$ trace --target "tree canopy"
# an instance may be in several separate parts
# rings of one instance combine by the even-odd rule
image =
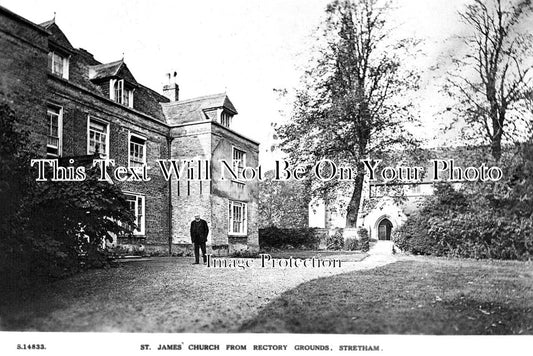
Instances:
[[[531,14],[532,6],[531,1],[489,0],[475,0],[459,13],[460,18],[467,27],[467,34],[461,37],[466,53],[452,54],[453,69],[449,72],[445,91],[459,104],[448,110],[453,111],[454,122],[464,119],[465,123],[463,130],[465,138],[478,144],[490,144],[492,156],[498,161],[501,156],[503,142],[525,141],[532,132],[531,108],[533,76],[533,36],[523,21]]]
[[[302,78],[302,88],[297,91],[291,121],[278,129],[281,142],[281,147],[293,162],[311,165],[323,158],[331,159],[341,164],[349,164],[358,169],[358,174],[350,184],[341,184],[337,181],[321,182],[313,186],[315,195],[333,199],[333,194],[341,190],[343,195],[351,195],[347,207],[346,222],[348,227],[354,227],[356,223],[361,195],[364,171],[360,160],[366,158],[376,158],[388,151],[417,143],[406,128],[406,123],[414,120],[412,103],[404,98],[406,92],[417,87],[418,79],[416,72],[403,68],[401,63],[410,56],[415,40],[391,40],[391,30],[387,25],[386,16],[391,4],[372,0],[334,1],[326,8],[326,17],[319,40],[320,46],[309,62],[309,68]]]

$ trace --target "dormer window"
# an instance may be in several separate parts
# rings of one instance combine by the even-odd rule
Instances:
[[[232,115],[227,112],[223,111],[222,113],[221,111],[220,123],[224,126],[228,128],[230,128],[233,115]]]
[[[133,107],[133,90],[130,88],[128,88],[123,79],[111,79],[110,82],[110,98],[115,101],[119,103],[129,107]]]
[[[48,68],[52,74],[53,74],[68,80],[69,66],[69,62],[68,57],[54,51],[50,51],[48,55]]]

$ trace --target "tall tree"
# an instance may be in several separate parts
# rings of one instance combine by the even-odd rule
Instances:
[[[461,105],[455,107],[455,118],[463,117],[467,124],[465,133],[467,138],[481,140],[482,143],[490,143],[491,153],[495,160],[500,160],[502,148],[502,141],[506,139],[514,140],[519,138],[520,132],[524,133],[531,128],[531,117],[527,112],[527,100],[531,97],[533,76],[532,67],[533,42],[531,32],[523,22],[530,14],[532,9],[530,0],[474,0],[472,4],[466,6],[465,10],[459,13],[461,20],[468,26],[469,34],[461,37],[467,52],[461,56],[452,58],[454,65],[449,74],[445,91]]]
[[[311,200],[310,193],[308,185],[309,181],[274,181],[274,171],[267,171],[265,174],[265,179],[259,183],[260,188],[259,201],[259,228],[265,228],[274,226],[280,228],[306,228],[308,225],[308,218],[309,216],[308,205]]]
[[[411,52],[413,41],[392,39],[391,31],[387,28],[385,18],[390,7],[388,2],[382,5],[376,0],[332,1],[326,9],[326,18],[320,40],[324,43],[317,56],[310,61],[310,68],[303,77],[303,88],[297,91],[291,122],[281,126],[278,132],[281,139],[281,147],[293,162],[311,165],[323,158],[329,158],[340,164],[347,164],[357,168],[357,174],[349,184],[343,184],[336,180],[317,183],[314,188],[316,195],[332,199],[337,195],[352,195],[346,207],[346,227],[356,227],[365,170],[360,159],[376,158],[384,152],[414,142],[405,129],[404,123],[411,120],[411,104],[400,97],[418,84],[418,74],[404,69],[399,65]]]

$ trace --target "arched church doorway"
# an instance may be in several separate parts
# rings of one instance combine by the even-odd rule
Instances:
[[[391,240],[392,223],[386,218],[382,220],[381,221],[378,226],[378,239],[381,240]]]

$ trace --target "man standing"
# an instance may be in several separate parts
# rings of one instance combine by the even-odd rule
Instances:
[[[192,243],[194,244],[195,260],[195,264],[199,264],[199,251],[201,247],[202,252],[202,256],[204,264],[206,263],[206,243],[209,230],[208,226],[206,221],[200,218],[200,215],[196,214],[194,219],[191,223],[190,232]]]

